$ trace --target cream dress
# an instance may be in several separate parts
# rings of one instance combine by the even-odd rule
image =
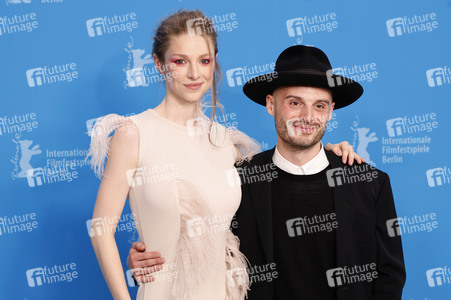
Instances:
[[[130,205],[141,241],[151,250],[159,251],[165,259],[163,270],[151,274],[157,281],[140,285],[136,299],[150,300],[181,299],[211,300],[216,299],[244,299],[247,292],[249,283],[246,268],[246,259],[239,251],[239,242],[229,229],[233,216],[238,208],[241,200],[241,189],[238,175],[234,165],[237,159],[236,144],[239,148],[245,160],[260,151],[258,144],[242,132],[214,123],[210,136],[216,147],[210,141],[208,135],[210,121],[203,113],[183,126],[164,118],[151,108],[139,114],[126,118],[113,113],[98,120],[93,128],[90,152],[91,164],[101,178],[110,139],[109,135],[113,130],[135,125],[139,132],[139,148],[138,169],[127,171],[127,177],[131,186],[128,196]]]

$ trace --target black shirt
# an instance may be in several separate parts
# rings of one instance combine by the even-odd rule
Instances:
[[[326,275],[326,270],[336,268],[336,240],[335,235],[338,224],[336,219],[332,188],[328,184],[326,174],[328,168],[316,174],[310,175],[294,175],[277,168],[279,176],[272,183],[273,232],[274,238],[274,258],[279,277],[274,281],[274,299],[283,300],[287,299],[308,300],[325,299],[329,300],[336,299],[336,289],[329,287]]]

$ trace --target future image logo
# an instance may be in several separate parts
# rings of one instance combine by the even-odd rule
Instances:
[[[178,277],[178,273],[176,263],[164,263],[158,271],[154,271],[153,268],[140,268],[130,269],[126,271],[126,275],[127,283],[129,287],[134,287],[137,285],[133,277],[135,275],[151,276],[154,280],[153,283],[163,281],[173,281]],[[137,280],[138,285],[142,284]]]
[[[451,284],[451,270],[446,266],[442,268],[441,267],[427,270],[426,273],[427,280],[429,288],[430,287],[434,287],[441,286],[445,284]]]
[[[187,21],[187,25],[188,31],[189,36],[200,36],[204,34],[208,34],[212,33],[208,31],[212,28],[213,22],[207,18],[198,17],[200,18],[191,19]]]
[[[444,184],[445,180],[445,176],[444,169],[442,168],[434,168],[436,169],[431,169],[426,171],[427,181],[428,179],[428,185],[431,187],[440,186]]]
[[[338,28],[338,22],[336,19],[336,13],[328,13],[321,15],[307,16],[290,19],[286,21],[287,32],[289,37],[301,37],[307,34],[313,34],[319,32],[330,32]]]
[[[243,274],[250,277],[249,278],[251,284],[259,282],[271,282],[276,279],[278,278],[279,274],[277,268],[276,263],[272,262],[272,263],[263,264],[259,265],[253,265],[247,268],[246,267],[247,274]]]
[[[331,88],[332,87],[340,86],[346,83],[347,79],[336,75],[342,75],[338,73],[342,73],[342,69],[340,68],[332,68],[334,69],[327,70],[326,75],[328,82],[328,84]]]
[[[71,82],[79,76],[76,63],[72,62],[73,63],[69,63],[61,65],[47,66],[30,69],[26,70],[26,75],[29,88],[30,87],[35,87],[40,86],[62,82]]]
[[[226,70],[226,74],[227,80],[229,87],[236,87],[244,85],[247,81],[254,80],[262,80],[268,82],[270,82],[279,75],[274,72],[275,63],[268,63],[268,64],[249,66],[239,67]],[[258,77],[262,75],[266,75],[261,78]]]
[[[151,54],[145,54],[145,49],[133,49],[133,44],[134,42],[131,36],[131,43],[128,44],[128,48],[124,49],[129,53],[129,66],[131,62],[133,65],[126,70],[126,72],[128,87],[148,86],[147,81],[145,76],[145,72],[144,68],[146,65],[154,63],[154,61]]]
[[[412,134],[426,132],[430,132],[434,129],[438,128],[438,124],[437,117],[436,113],[427,113],[427,114],[408,116],[393,118],[386,121],[386,126],[389,137],[395,137]]]
[[[15,138],[19,138],[22,132],[30,132],[38,127],[38,122],[36,117],[36,113],[27,113],[25,114],[17,115],[0,117],[0,135],[15,134]],[[12,140],[15,141],[17,140]]]
[[[226,73],[228,83],[230,87],[241,86],[245,84],[244,72],[243,68],[239,67],[241,68],[236,68],[227,70]]]
[[[334,68],[327,71],[326,74],[329,86],[332,87],[353,83],[353,81],[362,82],[371,82],[378,77],[378,73],[376,69],[376,63],[372,62],[373,63],[369,63],[358,65],[339,67]],[[336,76],[338,75],[343,76],[343,77]]]
[[[217,125],[214,123],[212,124],[208,118],[204,117],[197,117],[199,118],[194,118],[186,120],[186,126],[188,134],[188,136],[193,137],[201,136],[202,135],[209,132],[210,130],[210,123],[213,126]]]
[[[195,36],[208,35],[214,32],[230,32],[233,30],[238,28],[237,14],[233,12],[234,13],[227,13],[220,15],[214,15],[211,17],[201,17],[187,20],[186,24],[188,31],[188,36]]]
[[[46,181],[45,177],[46,179],[45,173],[43,168],[33,168],[35,169],[31,169],[27,170],[27,180],[29,187],[34,187],[43,185]]]
[[[76,164],[68,160],[67,163],[63,165],[47,166],[47,165],[43,168],[40,167],[27,170],[27,182],[29,187],[34,188],[46,184],[50,184],[60,182],[71,182],[73,180],[78,178],[78,171],[76,171]]]
[[[438,127],[439,123],[438,122],[436,113],[427,113],[419,115],[413,115],[401,117],[396,117],[385,121],[386,125],[388,137],[382,137],[382,163],[402,163],[404,158],[409,155],[415,155],[423,153],[429,153],[431,149],[430,147],[432,139],[428,134]]]
[[[230,285],[230,286],[234,287],[235,286],[241,286],[245,285],[246,281],[246,278],[248,275],[245,269],[243,268],[234,268],[226,271],[227,279]]]
[[[437,17],[436,13],[426,13],[428,14],[401,17],[394,18],[386,20],[386,25],[388,36],[393,38],[399,36],[418,33],[419,32],[430,32],[433,30],[438,28],[438,22],[436,21]]]
[[[132,212],[127,214],[124,214],[119,217],[110,217],[98,218],[90,219],[86,221],[87,230],[90,237],[100,236],[106,233],[127,232],[132,232],[136,230],[135,216]]]
[[[230,230],[231,227],[236,229],[236,221],[232,221],[235,215],[231,214],[225,214],[221,215],[215,215],[207,217],[199,217],[193,218],[186,220],[187,233],[190,238],[196,238],[203,235],[214,235],[218,232],[224,232]]]
[[[205,222],[203,218],[192,218],[194,219],[187,220],[187,228],[188,236],[192,237],[196,237],[201,235],[205,233],[207,231]]]
[[[29,13],[20,15],[6,16],[0,17],[0,36],[4,35],[8,35],[15,34],[21,32],[31,32],[38,28],[37,14],[33,12],[34,13]]]
[[[386,21],[386,23],[388,34],[391,37],[399,36],[403,34],[404,29],[403,28],[404,22],[402,18],[394,18]]]
[[[430,87],[434,87],[441,86],[445,84],[451,84],[451,71],[449,67],[447,66],[443,66],[445,67],[441,67],[427,70],[426,73],[427,80],[429,88]]]
[[[44,84],[44,72],[42,68],[37,68],[33,69],[30,69],[26,71],[26,73],[28,84],[31,87],[40,86]]]
[[[450,184],[451,182],[451,171],[448,167],[444,166],[446,167],[441,167],[427,170],[426,173],[427,180],[429,188],[430,187],[436,187],[441,186],[445,184]]]
[[[371,264],[359,265],[355,265],[351,267],[346,266],[327,270],[326,273],[327,280],[330,287],[336,287],[341,286],[347,284],[351,284],[359,282],[371,282],[377,278],[378,274],[375,263],[369,263]]]
[[[150,84],[171,80],[176,76],[177,72],[172,72],[174,63],[162,64],[157,68],[150,52],[146,54],[146,50],[142,49],[134,49],[134,40],[132,36],[130,36],[130,42],[127,43],[127,48],[123,49],[128,53],[128,61],[126,66],[123,70],[126,75],[126,81],[124,81],[124,88],[145,87],[150,86]]]
[[[404,130],[404,122],[402,118],[393,118],[395,119],[390,119],[386,121],[386,125],[389,137],[401,136],[403,134]]]
[[[287,230],[290,237],[295,237],[308,234],[312,234],[320,232],[330,232],[338,228],[338,222],[336,219],[336,213],[329,213],[331,214],[319,215],[315,215],[310,217],[306,216],[297,218],[290,219],[286,221]]]
[[[331,119],[331,120],[327,122],[327,126],[326,128],[327,132],[332,132],[333,130],[338,128],[339,124],[338,120],[337,122],[337,117],[335,112],[332,112]]]
[[[109,134],[112,127],[115,127],[115,122],[122,122],[123,118],[126,118],[135,115],[135,113],[128,113],[130,114],[120,115],[114,118],[102,118],[106,116],[89,119],[86,122],[86,127],[87,129],[86,134],[91,137],[93,137],[104,134]],[[115,130],[128,130],[134,123],[125,122],[123,125]]]
[[[169,182],[175,180],[178,176],[178,172],[176,163],[173,162],[159,165],[154,165],[151,167],[143,167],[130,169],[126,171],[126,175],[128,184],[132,187],[137,187],[149,184],[161,182]]]
[[[279,174],[276,166],[273,162],[268,164],[262,164],[251,166],[239,166],[226,171],[227,180],[230,187],[232,187],[244,184],[253,184],[261,182],[271,182],[277,178]]]
[[[87,31],[88,29],[88,35],[91,37],[99,36],[102,35],[105,30],[104,29],[104,25],[103,27],[104,22],[102,18],[94,18],[86,21]]]
[[[78,277],[77,266],[75,262],[59,265],[55,265],[51,267],[46,266],[42,267],[33,268],[33,269],[26,270],[26,274],[27,282],[29,287],[38,287],[44,285],[46,285],[63,282],[71,282]]]
[[[28,284],[31,287],[40,286],[44,284],[45,283],[44,278],[44,272],[42,268],[37,268],[33,269],[30,269],[26,271],[26,273]]]
[[[402,222],[402,219],[398,218],[394,218],[396,219],[391,219],[386,222],[387,229],[390,237],[401,236],[400,222]]]
[[[128,14],[101,17],[94,18],[86,20],[86,26],[89,37],[96,37],[106,35],[113,34],[126,31],[126,32],[130,32],[138,28],[138,22],[136,17],[136,13],[126,13]]]
[[[335,168],[327,170],[326,174],[329,187],[336,187],[341,186],[346,184],[350,184],[362,182],[371,182],[377,178],[378,178],[378,173],[376,169],[372,166],[368,164],[361,165],[355,165],[351,167],[348,166]]]
[[[386,221],[387,232],[390,237],[395,237],[403,235],[407,235],[422,232],[430,232],[438,228],[438,224],[437,217],[436,213],[428,213],[421,215],[407,216],[390,219]]]
[[[4,235],[15,234],[21,232],[30,232],[38,228],[38,222],[36,218],[36,214],[34,211],[33,213],[29,213],[18,215],[10,216],[6,216],[0,217],[0,236]]]

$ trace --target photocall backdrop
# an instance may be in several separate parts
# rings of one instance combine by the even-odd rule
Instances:
[[[345,140],[367,161],[390,175],[399,220],[388,221],[389,233],[402,236],[407,273],[403,299],[451,299],[451,242],[450,194],[451,188],[450,154],[451,28],[451,1],[258,1],[95,1],[7,0],[0,3],[0,170],[1,190],[0,215],[1,299],[107,299],[111,297],[92,248],[89,229],[99,181],[84,161],[90,142],[89,132],[98,117],[111,113],[129,116],[156,106],[164,97],[164,83],[156,71],[151,55],[153,32],[161,19],[179,9],[201,9],[212,19],[219,34],[219,60],[223,73],[221,100],[225,107],[225,117],[217,120],[229,126],[235,126],[260,142],[264,150],[272,148],[276,141],[274,121],[264,108],[247,99],[242,92],[242,85],[252,77],[271,72],[277,57],[287,47],[298,44],[318,46],[329,56],[335,73],[351,77],[363,85],[365,92],[356,103],[333,113],[323,141],[335,143]],[[124,267],[129,248],[138,237],[127,201],[115,235]],[[134,296],[137,290],[127,273],[130,292]],[[199,24],[192,24],[190,30],[200,30]],[[184,147],[174,141],[174,147]]]

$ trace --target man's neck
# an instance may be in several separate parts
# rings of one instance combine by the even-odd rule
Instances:
[[[276,147],[279,152],[286,160],[299,167],[304,165],[310,161],[320,152],[321,148],[321,141],[311,147],[306,149],[302,149],[296,148],[282,141],[278,140]]]

